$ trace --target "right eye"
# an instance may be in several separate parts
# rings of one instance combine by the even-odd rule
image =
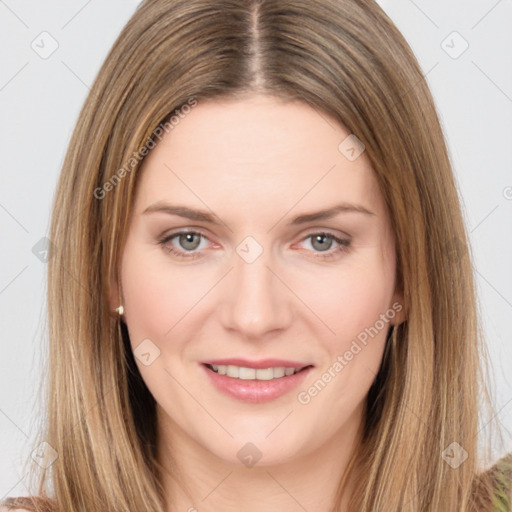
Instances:
[[[201,233],[194,231],[181,231],[166,235],[159,240],[159,244],[168,252],[174,256],[185,259],[188,258],[194,258],[201,257],[201,254],[197,250],[200,245],[202,239],[207,240],[207,238]],[[177,248],[173,240],[176,239],[181,249]]]

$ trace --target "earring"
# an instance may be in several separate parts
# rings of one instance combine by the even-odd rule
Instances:
[[[116,311],[121,317],[124,313],[124,308],[121,304],[117,309],[116,307]]]

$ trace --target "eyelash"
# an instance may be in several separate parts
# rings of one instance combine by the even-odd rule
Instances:
[[[334,249],[324,253],[316,251],[314,258],[319,258],[323,260],[329,260],[343,253],[348,252],[351,246],[351,239],[342,239],[329,232],[321,231],[312,233],[311,233],[302,239],[301,242],[316,236],[324,236],[331,239],[338,244],[338,247]],[[201,233],[196,231],[180,231],[169,235],[165,235],[157,241],[165,250],[174,256],[183,259],[195,259],[202,256],[199,252],[185,251],[176,250],[173,246],[168,245],[170,241],[179,236],[188,234],[197,235],[203,238],[209,239]]]

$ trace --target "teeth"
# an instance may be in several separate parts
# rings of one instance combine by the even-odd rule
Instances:
[[[252,368],[248,368],[243,367],[239,368],[238,368],[238,378],[245,380],[254,379],[256,379],[256,369]],[[237,376],[236,374],[235,374],[236,375],[231,375],[235,377]],[[235,370],[233,373],[235,373],[236,369],[234,366]]]
[[[211,369],[220,375],[226,375],[232,378],[236,378],[244,380],[270,380],[294,374],[301,370],[301,368],[275,367],[272,368],[258,369],[244,367],[240,367],[232,365],[209,365]]]
[[[226,375],[229,377],[239,377],[239,370],[236,366],[230,365],[229,365],[227,366]]]
[[[277,378],[284,377],[285,375],[285,370],[287,370],[283,367],[277,367],[273,369],[271,378]]]

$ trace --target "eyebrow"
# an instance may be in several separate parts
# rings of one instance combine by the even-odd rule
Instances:
[[[183,217],[192,220],[199,221],[216,225],[220,225],[221,223],[216,216],[204,210],[198,210],[179,205],[173,205],[162,202],[158,202],[144,209],[143,214],[162,213]],[[314,221],[329,219],[341,213],[360,213],[366,215],[375,215],[375,213],[360,205],[344,202],[329,208],[315,212],[302,214],[294,218],[290,221],[290,225],[298,225]]]

